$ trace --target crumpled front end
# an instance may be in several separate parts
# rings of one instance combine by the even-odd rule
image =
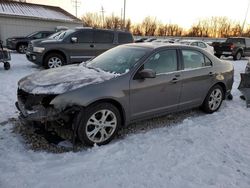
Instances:
[[[43,95],[45,94],[37,95],[28,93],[21,89],[18,89],[18,93],[17,97],[18,101],[16,102],[16,106],[20,112],[20,117],[28,121],[39,121],[41,122],[52,121],[56,120],[60,118],[60,113],[62,113],[58,110],[54,109],[52,105],[50,105],[51,100],[52,100],[57,96],[55,95]]]

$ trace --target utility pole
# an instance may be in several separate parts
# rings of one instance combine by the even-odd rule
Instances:
[[[78,7],[79,9],[81,2],[78,0],[72,0],[73,5],[75,8],[75,14],[77,18]]]
[[[244,28],[246,21],[249,9],[250,4],[250,0],[248,2],[248,4],[245,16],[242,26],[241,31],[241,36],[244,30]]]
[[[124,9],[123,22],[123,27],[125,30],[126,22],[126,0],[124,0]]]
[[[120,23],[120,29],[124,28],[123,27],[123,8],[121,8],[121,12]]]
[[[102,15],[102,25],[104,28],[104,14],[105,12],[103,6],[101,6],[101,11],[100,11]]]

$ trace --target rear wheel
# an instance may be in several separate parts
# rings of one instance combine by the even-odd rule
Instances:
[[[60,67],[64,65],[65,64],[65,60],[63,56],[57,53],[53,53],[48,55],[47,55],[44,62],[44,67],[48,69]]]
[[[236,60],[240,60],[242,57],[242,52],[240,51],[238,51],[234,57],[233,55],[233,59]]]
[[[119,128],[121,124],[121,116],[118,109],[113,105],[109,103],[101,103],[99,104],[93,105],[91,106],[86,109],[85,113],[80,112],[79,117],[79,121],[78,136],[82,143],[92,146],[95,144],[99,145],[103,145],[109,143],[114,137],[119,129]]]
[[[217,54],[214,55],[219,58],[221,57],[221,55]]]
[[[224,92],[221,86],[219,85],[214,85],[209,91],[203,103],[202,108],[206,113],[212,113],[218,110],[220,107],[222,103],[224,96]]]
[[[22,44],[18,44],[17,48],[17,52],[22,54],[26,53],[26,52],[28,45],[23,43]]]

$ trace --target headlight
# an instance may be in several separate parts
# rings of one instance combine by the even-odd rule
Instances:
[[[40,47],[33,47],[33,52],[42,53],[45,49],[46,48]]]
[[[16,41],[16,39],[12,38],[14,39],[8,39],[8,41]]]

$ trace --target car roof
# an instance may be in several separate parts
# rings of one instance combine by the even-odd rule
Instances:
[[[130,32],[126,30],[112,29],[102,29],[90,27],[77,27],[73,30],[78,30],[76,31],[81,30],[92,30],[107,31],[115,32],[126,33],[130,33]]]
[[[205,41],[199,40],[188,39],[186,40],[182,40],[179,42],[204,42],[205,44]]]
[[[162,48],[167,47],[180,48],[184,48],[182,47],[186,48],[195,49],[201,49],[199,48],[194,46],[190,46],[182,44],[172,43],[149,43],[145,42],[147,43],[136,43],[124,44],[127,46],[135,47],[148,48],[153,50],[154,49]]]

